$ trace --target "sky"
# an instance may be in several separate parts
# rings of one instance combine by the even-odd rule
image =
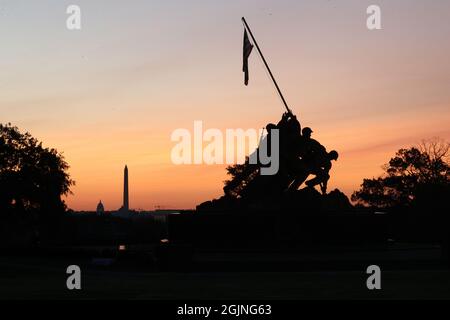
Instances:
[[[242,62],[243,26],[240,19],[245,16],[291,108],[303,125],[314,129],[313,136],[329,149],[338,149],[341,158],[333,165],[329,187],[338,188],[348,195],[357,190],[363,179],[380,175],[383,167],[399,148],[412,146],[432,137],[450,138],[450,2],[446,0],[340,0],[291,1],[243,0],[217,1],[213,0],[129,1],[99,0],[0,0],[0,123],[10,122],[63,153],[70,166],[70,173],[76,184],[66,202],[74,210],[94,210],[101,199],[107,210],[117,210],[121,205],[124,165],[128,164],[130,180],[130,207],[135,209],[174,208],[193,208],[199,203],[221,196],[226,173],[224,165],[173,165],[170,153],[175,144],[170,138],[173,131],[180,128],[193,129],[194,121],[201,120],[205,129],[263,128],[267,123],[278,121],[285,110],[255,50],[249,58],[250,82],[248,88],[243,85]],[[368,30],[366,8],[372,4],[380,5],[382,30]],[[73,3],[81,8],[81,30],[68,30],[66,8]]]

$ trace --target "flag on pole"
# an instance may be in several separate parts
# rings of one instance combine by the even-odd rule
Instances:
[[[244,33],[243,50],[243,71],[245,75],[245,79],[244,81],[245,85],[248,85],[249,76],[248,63],[248,59],[252,51],[253,47],[253,46],[250,42],[247,34],[247,30],[246,29]]]

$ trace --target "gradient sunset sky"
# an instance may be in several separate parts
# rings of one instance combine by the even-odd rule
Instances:
[[[64,154],[71,167],[70,174],[77,183],[67,201],[69,207],[78,210],[94,210],[99,200],[103,201],[107,211],[121,207],[123,166],[129,166],[131,208],[153,209],[157,205],[167,208],[193,208],[197,204],[221,195],[226,173],[222,165],[175,166],[171,162],[171,133],[178,128],[192,129],[194,120],[202,120],[206,128],[260,128],[281,118],[283,107],[255,50],[250,59],[250,85],[243,86],[242,61],[242,16],[246,17],[292,109],[303,125],[312,127],[316,138],[329,149],[339,150],[341,159],[332,168],[330,188],[337,187],[349,195],[361,184],[363,178],[381,175],[381,167],[400,147],[407,147],[436,136],[450,140],[450,0],[374,0],[254,1],[172,0],[163,1],[63,0],[0,0],[0,123],[9,122],[31,133],[49,147],[55,147]],[[82,31],[66,30],[66,8],[71,4],[80,5],[82,12]],[[366,28],[366,7],[375,3],[382,8],[382,30],[370,31]]]

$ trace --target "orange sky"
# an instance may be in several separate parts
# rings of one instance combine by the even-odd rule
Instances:
[[[82,31],[65,30],[65,9],[70,2],[45,0],[32,4],[6,0],[0,12],[0,37],[3,43],[0,58],[0,122],[10,122],[31,133],[47,145],[62,151],[70,165],[70,173],[77,184],[67,202],[75,210],[94,210],[99,200],[103,201],[107,210],[116,210],[121,206],[123,166],[127,163],[130,173],[130,207],[152,209],[156,206],[187,208],[222,194],[222,181],[226,178],[224,166],[174,166],[170,159],[172,131],[178,128],[192,129],[194,120],[202,120],[206,128],[260,128],[280,118],[283,108],[255,50],[250,59],[250,86],[244,87],[242,71],[242,27],[240,16],[245,15],[259,42],[291,107],[303,125],[312,127],[316,138],[328,148],[339,150],[340,158],[332,170],[330,188],[338,187],[349,195],[359,186],[363,178],[379,175],[383,164],[400,148],[416,144],[423,139],[439,136],[450,140],[450,42],[450,3],[446,1],[377,1],[382,9],[382,30],[370,31],[365,26],[367,1],[229,1],[222,3],[207,1],[136,2],[132,5],[114,1],[78,1],[83,15]]]

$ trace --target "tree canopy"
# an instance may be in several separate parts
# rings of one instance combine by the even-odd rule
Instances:
[[[66,209],[64,202],[60,196],[70,194],[70,188],[74,183],[68,172],[69,166],[62,155],[56,149],[46,148],[28,132],[23,133],[16,127],[10,124],[0,125],[0,213],[8,213],[12,215],[19,215],[25,213],[33,213],[38,216],[40,220],[50,219],[55,217]]]
[[[352,198],[357,204],[382,208],[388,208],[398,206],[407,206],[413,204],[420,195],[426,194],[430,195],[432,190],[436,190],[448,192],[450,184],[449,143],[438,139],[431,140],[422,142],[419,146],[406,149],[400,149],[392,159],[383,167],[385,172],[383,176],[371,179],[364,179],[361,189],[353,193]]]

